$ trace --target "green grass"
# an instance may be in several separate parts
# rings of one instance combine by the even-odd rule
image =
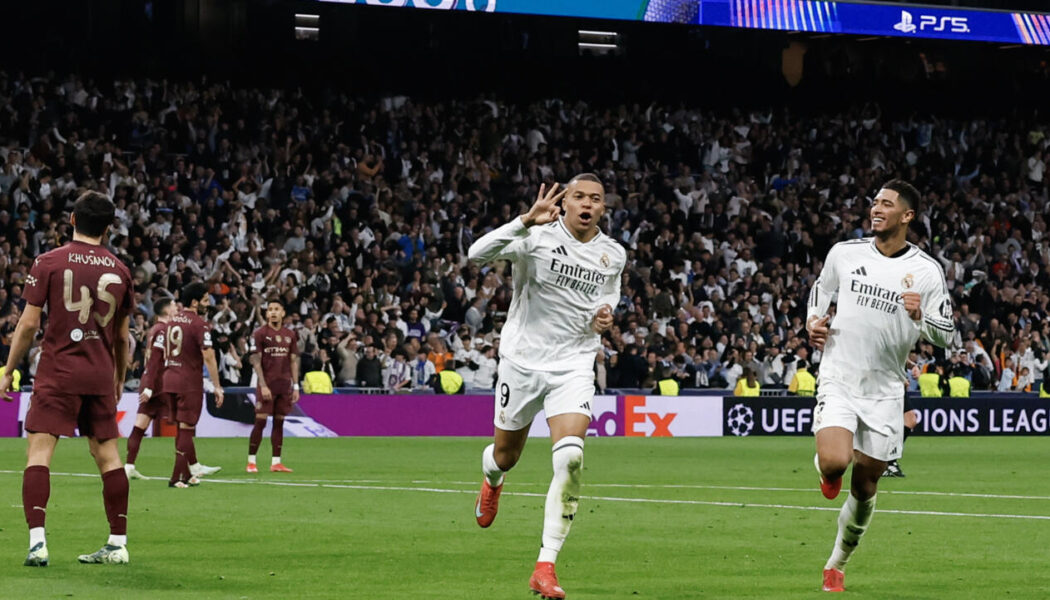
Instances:
[[[22,568],[27,539],[20,496],[24,441],[0,440],[0,578],[0,598],[415,598],[528,599],[527,580],[538,549],[550,456],[545,440],[532,440],[520,465],[509,475],[499,517],[489,530],[478,529],[473,518],[473,502],[479,474],[482,438],[286,439],[285,456],[295,474],[243,474],[246,440],[197,440],[203,462],[225,466],[217,480],[189,490],[168,489],[162,480],[133,481],[129,522],[131,564],[125,567],[76,564],[75,555],[98,549],[107,535],[98,478],[53,475],[47,530],[52,565],[46,569]],[[826,502],[816,489],[810,438],[588,439],[581,510],[559,561],[559,576],[571,599],[650,598],[818,598],[821,570],[834,538],[836,512],[792,507],[839,508],[841,501]],[[1046,569],[1050,535],[1050,520],[891,513],[898,510],[1014,515],[1050,515],[1050,486],[1043,457],[1050,455],[1050,438],[912,438],[903,463],[907,479],[884,480],[875,520],[848,568],[847,587],[853,598],[1050,598],[1050,575]],[[90,474],[94,468],[83,440],[62,440],[52,471]],[[170,474],[172,440],[145,440],[137,466],[146,475]],[[906,494],[902,491],[1038,496],[1034,499]],[[749,490],[701,486],[789,488]],[[271,482],[300,482],[305,486],[274,486]],[[259,462],[269,462],[266,441]]]

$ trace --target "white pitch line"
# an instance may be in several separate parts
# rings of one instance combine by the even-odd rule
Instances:
[[[585,482],[584,487],[600,488],[649,489],[689,489],[739,491],[782,492],[809,493],[817,488],[764,487],[758,486],[730,486],[695,484],[636,484],[614,483],[595,483]],[[962,497],[991,499],[1050,500],[1050,496],[993,494],[954,492],[905,490],[878,490],[881,495],[904,495],[950,497]],[[388,480],[362,479],[306,479],[293,483],[287,482],[281,485],[308,487],[312,484],[360,484],[373,483],[377,484],[396,483]],[[479,481],[409,480],[413,484],[456,485],[477,486]],[[251,479],[223,480],[206,477],[203,481],[209,481],[236,484],[268,483],[275,486],[279,483]],[[52,472],[53,475],[90,478],[99,476],[93,473]],[[544,487],[549,486],[549,482],[528,482],[514,481],[513,486],[523,486]],[[12,474],[21,475],[24,471],[0,470],[0,474]],[[143,480],[167,480],[167,477],[144,477]]]
[[[584,481],[583,487],[639,489],[697,489],[733,491],[790,492],[810,493],[816,490],[816,486],[809,488],[772,487],[750,486],[731,486],[692,484],[634,484],[612,483],[592,483]],[[888,490],[880,489],[878,493],[888,495],[902,495],[962,497],[993,499],[1050,500],[1050,496],[991,494],[956,492]],[[462,485],[478,486],[480,481],[410,480],[411,484]],[[300,480],[314,483],[393,483],[385,480],[332,480],[313,479],[309,480]],[[550,486],[549,482],[521,482],[516,480],[511,483],[515,486]]]
[[[840,511],[838,507],[777,504],[767,504],[679,499],[632,498],[601,496],[583,496],[583,499],[601,501],[633,503],[756,508],[810,511]],[[474,490],[466,490],[424,487],[360,485],[332,483],[277,482],[273,481],[207,479],[209,483],[249,484],[288,487],[304,487],[338,489],[350,489],[362,491],[397,491],[454,494],[476,494]],[[933,511],[890,509],[879,509],[879,514],[886,514],[1008,519],[1023,520],[1050,520],[1050,515],[1027,515],[992,513],[976,513]],[[525,492],[503,492],[504,496],[539,497],[546,497],[546,494]],[[51,474],[78,477],[92,477],[94,474],[56,472]],[[15,474],[21,472],[0,470],[0,474]]]

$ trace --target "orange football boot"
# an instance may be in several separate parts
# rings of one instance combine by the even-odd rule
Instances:
[[[822,590],[826,592],[844,592],[844,572],[836,569],[825,569],[823,572],[823,585]]]
[[[529,581],[530,590],[544,600],[561,599],[567,598],[565,592],[558,582],[554,567],[554,563],[548,562],[537,562],[535,569]]]
[[[502,482],[499,486],[493,487],[488,483],[487,479],[483,479],[482,486],[476,501],[475,514],[478,525],[483,528],[489,527],[497,516],[499,499],[503,486]]]

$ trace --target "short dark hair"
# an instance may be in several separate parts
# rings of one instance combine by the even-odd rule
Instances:
[[[921,193],[911,184],[901,179],[894,179],[885,183],[881,188],[896,191],[899,195],[900,199],[904,201],[910,209],[918,213],[921,201]]]
[[[107,196],[99,192],[89,191],[80,196],[74,204],[73,214],[75,218],[75,232],[90,237],[102,237],[107,227],[113,223],[115,216],[115,205]]]
[[[172,302],[172,299],[168,298],[163,298],[156,301],[153,306],[153,310],[154,314],[159,316]]]
[[[588,181],[598,183],[599,185],[603,185],[601,180],[596,174],[587,172],[585,173],[581,173],[576,175],[569,181],[568,185],[578,181]]]
[[[194,300],[201,301],[208,292],[207,286],[201,282],[191,282],[182,288],[181,293],[181,298],[182,304],[186,307],[191,306]]]
[[[272,300],[268,300],[266,304],[267,308],[272,304],[276,304],[280,306],[281,308],[286,310],[283,302],[277,299],[270,299]]]

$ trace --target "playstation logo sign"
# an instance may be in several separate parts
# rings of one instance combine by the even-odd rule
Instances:
[[[911,13],[907,11],[901,11],[901,21],[894,25],[894,29],[903,33],[914,33],[917,28],[913,21],[913,17]]]
[[[927,31],[940,32],[948,31],[952,33],[971,33],[967,17],[959,17],[927,15],[920,15],[917,26],[913,16],[909,11],[901,10],[901,20],[892,28],[903,33],[911,33]]]

